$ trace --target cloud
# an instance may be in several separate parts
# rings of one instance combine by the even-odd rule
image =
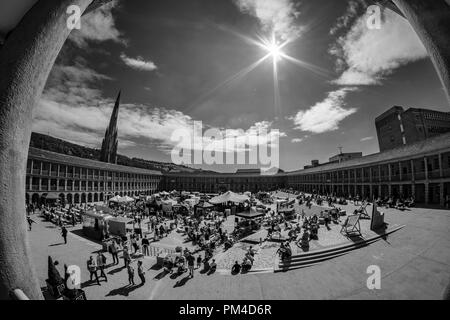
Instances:
[[[360,140],[361,142],[373,140],[375,138],[372,136],[368,137],[365,137]]]
[[[418,37],[410,25],[405,19],[389,10],[385,10],[382,26],[380,30],[374,29],[372,30],[367,27],[367,15],[360,16],[350,28],[347,33],[338,38],[336,42],[331,48],[329,52],[337,58],[336,64],[337,70],[342,75],[332,83],[340,85],[375,85],[380,84],[382,80],[396,69],[402,66],[428,57],[426,50]]]
[[[72,66],[56,65],[51,74],[42,98],[34,112],[33,130],[38,132],[45,133],[76,143],[98,148],[103,138],[105,130],[108,124],[115,100],[111,98],[105,98],[98,87],[102,87],[102,81],[111,81],[112,79],[93,70],[87,66],[83,60],[77,58]],[[194,144],[185,143],[181,145],[184,149],[197,150],[203,149],[207,146],[212,147],[212,151],[231,152],[243,152],[253,146],[273,143],[278,144],[278,139],[286,134],[272,129],[272,123],[267,121],[255,123],[246,129],[240,129],[226,130],[222,128],[215,128],[205,125],[204,129],[215,129],[219,134],[219,138],[215,140],[211,138],[202,139],[203,131],[193,130],[195,119],[179,111],[167,108],[160,108],[143,104],[121,103],[119,118],[119,148],[135,146],[152,148],[156,147],[168,155],[175,146],[181,146],[178,142],[172,139],[173,133],[180,129],[192,135]],[[252,140],[254,136],[258,136],[259,140]]]
[[[305,111],[299,111],[295,116],[290,118],[296,126],[295,129],[318,134],[336,130],[339,128],[339,123],[343,120],[357,111],[356,108],[345,109],[345,104],[344,100],[348,93],[356,90],[356,88],[349,88],[345,88],[330,92],[325,100],[317,103]]]
[[[293,143],[300,143],[304,141],[304,139],[302,138],[295,138],[290,141]]]
[[[348,3],[347,7],[346,12],[343,16],[339,17],[336,23],[332,28],[330,31],[330,35],[334,35],[341,31],[342,29],[346,28],[353,22],[355,18],[358,14],[361,7],[363,1],[361,0],[350,0]]]
[[[74,29],[71,33],[69,39],[76,43],[80,47],[87,47],[89,41],[94,42],[112,41],[126,45],[126,41],[122,36],[121,32],[117,29],[114,17],[111,10],[118,5],[118,1],[113,1],[106,4],[90,13],[83,16],[81,20],[81,30]]]
[[[275,34],[283,40],[294,39],[299,37],[302,29],[296,24],[296,20],[300,14],[292,0],[234,0],[241,12],[252,15],[259,20],[264,30],[268,32],[275,32]]]
[[[136,58],[131,58],[122,53],[120,57],[125,64],[131,68],[143,71],[153,71],[157,69],[157,67],[154,62],[150,61],[146,61],[141,57],[140,56]]]

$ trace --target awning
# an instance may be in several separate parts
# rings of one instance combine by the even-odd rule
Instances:
[[[249,197],[245,195],[240,195],[230,191],[229,190],[228,192],[213,198],[208,201],[213,204],[218,204],[230,202],[239,203],[244,203],[244,202],[249,200]]]
[[[121,202],[119,201],[121,197],[117,195],[118,196],[113,197],[108,200],[111,202]]]
[[[253,219],[266,216],[265,215],[265,214],[266,213],[257,211],[253,206],[249,212],[245,212],[237,213],[234,215],[237,217],[248,219]]]
[[[120,197],[118,201],[120,203],[127,203],[134,202],[135,200],[135,199],[128,196],[123,196],[125,197]]]

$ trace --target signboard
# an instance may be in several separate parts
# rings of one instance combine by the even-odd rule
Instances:
[[[371,224],[371,229],[372,231],[377,230],[385,226],[384,217],[384,213],[379,211],[378,211],[376,202],[375,204],[374,202],[373,206]]]

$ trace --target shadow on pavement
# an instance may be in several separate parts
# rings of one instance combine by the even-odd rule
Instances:
[[[173,288],[175,288],[183,286],[190,280],[188,279],[191,279],[189,275],[185,277],[179,281],[176,282]]]
[[[153,279],[157,280],[161,280],[163,278],[168,274],[170,273],[164,270],[163,271],[156,275]]]
[[[62,243],[58,243],[49,245],[49,247],[51,247],[63,245],[65,244],[63,241]]]
[[[127,285],[123,287],[116,289],[113,290],[106,294],[106,297],[111,296],[121,295],[124,296],[128,296],[130,292],[132,292],[137,289],[143,286],[145,284],[141,284],[137,285]]]
[[[122,267],[119,267],[108,272],[108,274],[113,275],[116,273],[117,273],[123,270],[124,268],[125,270],[125,266],[120,266]]]

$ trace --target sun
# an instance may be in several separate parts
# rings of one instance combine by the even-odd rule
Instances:
[[[272,41],[265,41],[264,46],[268,53],[273,59],[276,62],[280,61],[282,58],[284,54],[282,51],[282,49],[283,45],[280,45],[276,40],[274,36],[271,40]]]

